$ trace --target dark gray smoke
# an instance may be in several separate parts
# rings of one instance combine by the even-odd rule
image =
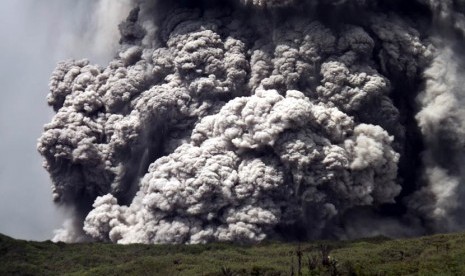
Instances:
[[[465,209],[464,200],[465,122],[462,57],[460,53],[465,28],[464,3],[457,1],[274,0],[262,1],[136,1],[126,21],[119,25],[121,50],[105,69],[81,59],[59,63],[51,79],[48,103],[57,113],[46,127],[38,146],[53,181],[53,195],[57,203],[75,209],[73,224],[58,232],[56,239],[71,241],[86,238],[124,243],[199,243],[213,241],[258,241],[268,238],[348,238],[377,234],[403,236],[464,229],[465,221],[460,215]]]

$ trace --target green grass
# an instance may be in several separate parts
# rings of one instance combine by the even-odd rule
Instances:
[[[0,275],[289,275],[293,273],[297,276],[299,271],[298,260],[301,255],[301,275],[465,275],[465,233],[455,233],[408,239],[391,240],[384,238],[375,238],[352,241],[333,242],[327,241],[303,243],[299,244],[291,243],[267,242],[255,245],[240,245],[221,243],[201,245],[119,245],[100,243],[67,244],[61,243],[23,241],[0,235]]]

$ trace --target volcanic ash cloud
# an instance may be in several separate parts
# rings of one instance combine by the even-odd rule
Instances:
[[[122,48],[105,69],[86,60],[62,61],[52,74],[48,102],[57,113],[46,127],[37,147],[52,178],[54,200],[59,204],[72,208],[81,237],[120,243],[201,243],[213,241],[253,242],[269,238],[296,238],[347,237],[350,224],[346,214],[359,214],[359,221],[380,221],[390,215],[385,206],[395,206],[398,217],[425,218],[435,224],[438,207],[447,218],[459,206],[440,198],[458,201],[460,197],[452,197],[451,191],[458,188],[457,176],[447,175],[448,164],[423,159],[414,164],[407,159],[424,151],[411,145],[426,137],[426,147],[438,130],[430,125],[439,123],[427,113],[433,103],[428,95],[435,92],[428,87],[419,102],[423,72],[440,57],[430,37],[427,12],[417,14],[418,21],[401,14],[402,5],[360,1],[274,1],[200,2],[190,4],[148,1],[140,1],[120,27]],[[318,13],[335,14],[345,5],[350,12],[359,11],[361,16],[342,16],[337,23]],[[369,223],[364,230],[382,233],[383,223]],[[69,231],[59,232],[60,239],[75,240],[76,231]],[[436,81],[434,68],[425,72],[428,86]],[[431,192],[435,195],[429,201],[413,200]],[[430,183],[438,179],[443,180],[446,191]],[[439,116],[459,118],[460,111],[450,115],[445,111]],[[416,103],[425,108],[414,118]],[[414,3],[427,10],[433,3]],[[417,170],[432,177],[410,174]],[[457,133],[443,126],[444,133]],[[404,180],[414,175],[414,184]],[[413,225],[422,231],[428,227]]]

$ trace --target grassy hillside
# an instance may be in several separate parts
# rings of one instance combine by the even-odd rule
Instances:
[[[299,275],[299,270],[302,275],[465,275],[465,233],[429,236],[413,239],[392,240],[377,238],[346,242],[318,242],[298,244],[272,243],[244,246],[229,244],[187,245],[120,245],[96,243],[92,244],[70,244],[46,242],[33,242],[17,240],[0,235],[0,275],[174,275]]]

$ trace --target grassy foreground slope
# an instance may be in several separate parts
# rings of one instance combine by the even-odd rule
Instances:
[[[413,239],[390,240],[383,238],[376,238],[345,242],[315,242],[298,244],[280,243],[266,243],[255,245],[212,244],[202,245],[119,245],[100,243],[68,244],[47,242],[33,242],[13,239],[0,234],[0,275],[214,275],[426,275],[465,275],[465,233],[429,236]]]

